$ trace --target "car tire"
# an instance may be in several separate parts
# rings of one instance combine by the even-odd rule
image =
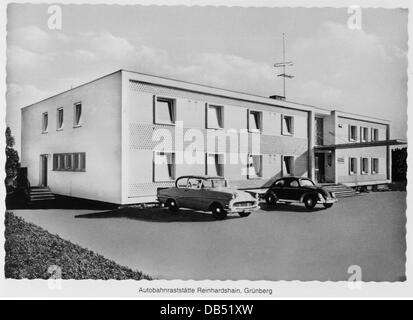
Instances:
[[[176,201],[173,199],[168,199],[166,203],[166,205],[169,209],[169,211],[174,212],[175,212],[179,211],[179,207],[177,205]]]
[[[277,198],[275,194],[271,192],[265,195],[265,200],[268,205],[275,205],[277,201]]]
[[[326,209],[331,208],[333,205],[333,203],[325,203],[323,204]]]
[[[317,198],[316,200],[315,196],[309,195],[307,195],[304,199],[303,201],[306,208],[309,209],[309,210],[314,208],[317,203]]]
[[[240,212],[238,213],[240,217],[247,217],[252,213],[250,212]]]
[[[226,218],[227,214],[227,212],[223,209],[222,205],[218,204],[213,204],[211,208],[211,210],[213,217],[217,220],[222,220]]]

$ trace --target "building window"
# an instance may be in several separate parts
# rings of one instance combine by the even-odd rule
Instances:
[[[224,174],[224,154],[207,154],[206,169],[206,174],[210,176],[223,176]]]
[[[80,103],[76,103],[74,106],[74,127],[78,127],[81,126],[82,114],[82,104]]]
[[[256,111],[248,110],[248,130],[251,132],[261,132],[262,130],[262,112],[258,111]]]
[[[371,133],[371,140],[374,141],[378,141],[379,139],[379,130],[374,128],[372,128]]]
[[[357,173],[357,158],[351,157],[349,159],[349,174],[352,175]]]
[[[171,152],[155,152],[154,161],[154,182],[167,181],[173,181],[175,178],[175,154]]]
[[[207,128],[217,129],[221,129],[224,127],[223,106],[211,105],[207,104]]]
[[[369,131],[367,127],[361,127],[361,141],[363,142],[367,142],[368,140],[368,135]]]
[[[64,119],[64,113],[63,108],[58,108],[57,111],[57,130],[61,130],[63,129]]]
[[[262,177],[262,155],[254,155],[250,154],[249,156],[248,154],[248,177],[249,179],[254,178],[258,178]]]
[[[53,170],[56,171],[79,171],[84,172],[86,169],[86,154],[84,153],[60,153],[58,154],[53,154]]]
[[[174,99],[165,98],[161,97],[155,97],[154,116],[154,122],[157,124],[163,124],[174,125],[176,120],[176,100]]]
[[[378,174],[379,172],[379,159],[377,158],[372,158],[371,163],[371,173],[374,174]]]
[[[282,115],[282,134],[285,135],[293,135],[294,131],[294,120],[293,116],[290,116]]]
[[[357,139],[357,126],[349,125],[349,140],[352,141],[356,141]]]
[[[48,131],[48,113],[46,112],[42,114],[42,131],[43,133],[47,133]]]
[[[368,174],[369,172],[369,159],[367,158],[361,158],[361,174]]]
[[[282,163],[282,174],[283,176],[288,175],[293,175],[294,171],[294,157],[292,156],[283,156]]]

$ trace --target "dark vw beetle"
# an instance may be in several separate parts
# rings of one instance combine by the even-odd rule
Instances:
[[[323,204],[325,208],[331,208],[337,200],[333,192],[326,190],[328,189],[315,185],[311,179],[300,177],[284,177],[275,181],[266,192],[264,196],[267,203],[273,205],[279,202],[283,202],[290,203],[294,202],[303,203],[307,209],[313,209],[317,203]]]

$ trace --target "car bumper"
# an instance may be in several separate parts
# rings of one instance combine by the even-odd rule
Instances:
[[[326,198],[328,199],[319,200],[318,203],[327,204],[332,204],[337,202],[338,201],[337,198]]]
[[[258,203],[257,205],[245,207],[236,207],[230,206],[226,209],[228,214],[239,213],[246,212],[250,212],[258,210],[259,208]]]

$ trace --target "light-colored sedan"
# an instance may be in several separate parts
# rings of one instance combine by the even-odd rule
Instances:
[[[237,213],[242,217],[246,217],[253,211],[258,210],[258,199],[254,197],[249,193],[229,188],[226,180],[222,177],[196,176],[181,176],[175,182],[175,186],[170,188],[158,188],[157,196],[158,200],[172,211],[178,211],[180,207],[204,211],[211,211],[215,219],[220,220],[224,219],[229,214]]]

